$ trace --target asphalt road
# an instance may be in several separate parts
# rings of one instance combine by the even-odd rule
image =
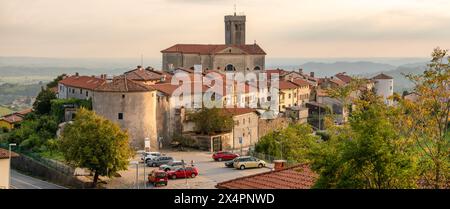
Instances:
[[[66,188],[49,182],[48,182],[28,176],[25,175],[17,172],[18,171],[12,170],[11,173],[11,188],[14,189],[64,189]]]

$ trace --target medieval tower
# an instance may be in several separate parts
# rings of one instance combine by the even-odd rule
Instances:
[[[225,16],[225,44],[228,45],[245,45],[246,41],[245,40],[245,28],[246,16],[244,15],[236,15],[236,13],[233,14],[235,15],[229,15]]]

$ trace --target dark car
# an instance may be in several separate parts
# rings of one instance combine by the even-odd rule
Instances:
[[[226,167],[233,168],[234,166],[234,162],[236,162],[238,158],[235,158],[235,159],[227,161],[224,163]]]
[[[156,187],[156,186],[161,185],[167,186],[168,182],[168,174],[166,172],[158,170],[153,170],[148,176],[148,181]]]
[[[187,164],[181,161],[173,161],[171,162],[167,163],[169,164],[164,164],[159,167],[159,170],[163,170],[167,172],[168,171],[172,170],[178,167],[180,167],[184,165],[185,165]]]
[[[182,178],[186,178],[190,177],[192,178],[196,177],[199,173],[197,168],[195,167],[184,167],[186,168],[181,167],[180,168],[176,168],[176,169],[172,171],[168,171],[167,173],[169,177],[169,178],[173,179]]]
[[[170,162],[174,161],[173,157],[165,156],[161,156],[154,158],[150,160],[147,160],[146,162],[147,166],[153,167],[157,167],[161,165],[170,163]]]
[[[219,151],[221,152],[217,152],[212,155],[212,158],[216,161],[228,160],[232,160],[240,156],[237,154],[225,151]]]

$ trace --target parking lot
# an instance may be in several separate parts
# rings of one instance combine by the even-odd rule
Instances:
[[[147,181],[147,175],[153,170],[159,168],[149,167],[145,167],[145,175],[144,172],[144,165],[142,161],[136,169],[136,165],[130,164],[128,170],[119,172],[121,177],[111,179],[107,181],[106,188],[115,188],[128,189],[137,188],[136,181],[136,176],[138,176],[138,183],[139,189],[210,189],[214,188],[217,183],[240,177],[256,174],[258,173],[270,171],[273,165],[267,163],[267,167],[263,168],[248,169],[244,170],[239,170],[232,168],[226,168],[223,162],[215,162],[211,157],[211,153],[206,152],[192,151],[180,152],[166,151],[168,152],[161,151],[164,155],[173,157],[176,160],[184,160],[186,163],[190,164],[192,160],[199,171],[199,175],[194,178],[169,180],[168,185],[161,187],[156,187],[143,183]],[[140,162],[140,155],[136,155],[135,160]]]

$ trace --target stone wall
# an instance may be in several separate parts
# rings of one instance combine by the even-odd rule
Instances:
[[[289,125],[290,121],[288,118],[283,117],[279,117],[275,119],[259,119],[259,128],[258,133],[260,138],[266,135],[270,132],[274,130],[279,130],[285,128]]]
[[[12,159],[11,163],[11,167],[14,169],[28,174],[54,183],[60,185],[71,188],[88,188],[90,185],[77,179],[72,173],[71,175],[70,169],[65,172],[55,169],[49,167],[37,161],[23,155],[21,155]]]
[[[130,137],[130,145],[135,149],[144,149],[144,142],[145,138],[149,138],[152,151],[153,150],[158,150],[156,119],[156,91],[150,91],[148,92],[95,92],[93,99],[93,110],[98,114],[120,125],[122,129],[127,130]],[[119,113],[123,113],[123,119],[118,118]]]

